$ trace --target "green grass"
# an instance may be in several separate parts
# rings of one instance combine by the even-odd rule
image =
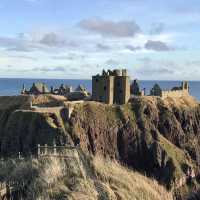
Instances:
[[[187,156],[184,151],[180,149],[171,143],[165,138],[161,135],[159,135],[159,142],[160,144],[167,153],[170,158],[172,158],[173,161],[175,165],[175,176],[177,179],[183,176],[184,174],[184,172],[182,166],[186,164],[191,166],[193,165],[191,160],[190,157]]]

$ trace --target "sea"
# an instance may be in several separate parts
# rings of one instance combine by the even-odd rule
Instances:
[[[44,83],[50,88],[51,86],[58,87],[62,84],[65,84],[71,86],[75,89],[80,84],[86,87],[90,93],[92,90],[92,81],[90,80],[59,79],[30,79],[10,78],[0,78],[0,96],[8,96],[19,95],[22,89],[23,83],[28,90],[31,87],[34,82],[40,82]],[[175,81],[145,80],[141,80],[140,82],[139,80],[140,87],[141,89],[145,88],[146,90],[146,94],[149,94],[150,90],[156,82],[159,84],[161,88],[165,90],[170,89],[175,86],[179,86],[181,85],[181,81]],[[193,96],[197,99],[200,100],[200,81],[189,81],[190,93]]]

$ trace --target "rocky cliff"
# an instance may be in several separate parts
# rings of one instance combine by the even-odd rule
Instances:
[[[131,103],[123,106],[111,106],[95,103],[86,103],[78,106],[74,112],[69,122],[71,129],[70,131],[73,138],[79,137],[81,142],[81,146],[84,150],[94,154],[102,154],[121,161],[127,165],[141,171],[141,170],[156,177],[170,188],[175,182],[179,185],[178,181],[187,174],[188,169],[192,169],[198,174],[199,147],[200,109],[198,103],[191,98],[184,99],[168,99],[164,101],[159,98],[146,97],[144,98],[136,98],[132,99]]]
[[[133,98],[128,104],[121,106],[114,105],[112,106],[94,102],[87,102],[76,105],[70,119],[67,119],[65,108],[59,110],[52,113],[31,111],[27,106],[30,102],[29,97],[7,97],[7,100],[0,98],[0,133],[1,155],[12,155],[20,151],[26,154],[33,152],[38,143],[43,144],[47,143],[51,145],[55,140],[57,144],[72,143],[79,138],[81,148],[86,154],[97,155],[99,154],[117,160],[130,167],[155,178],[169,189],[173,189],[178,192],[175,195],[186,194],[191,190],[198,186],[200,139],[199,141],[200,133],[200,110],[199,103],[191,97],[174,99],[170,98],[163,100],[159,98],[149,97]]]

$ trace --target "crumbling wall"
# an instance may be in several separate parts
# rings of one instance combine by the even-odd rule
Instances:
[[[167,91],[162,91],[161,96],[162,99],[164,99],[168,97],[173,97],[177,98],[189,95],[189,94],[188,90],[184,90],[186,89],[182,90],[173,90],[175,91],[171,90]]]

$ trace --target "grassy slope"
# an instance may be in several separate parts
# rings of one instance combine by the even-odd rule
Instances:
[[[116,162],[112,162],[109,160],[105,160],[99,157],[95,157],[89,164],[83,154],[80,158],[76,152],[69,152],[70,158],[66,160],[53,157],[52,158],[36,160],[30,160],[21,162],[17,161],[10,161],[5,164],[0,164],[0,176],[1,180],[7,178],[12,180],[23,181],[28,184],[27,197],[29,199],[43,199],[47,200],[52,199],[57,200],[61,199],[76,200],[131,200],[172,200],[172,195],[161,186],[159,186],[157,182],[127,168],[122,166]],[[6,170],[13,171],[10,173]]]
[[[161,135],[159,135],[160,144],[167,153],[172,160],[175,165],[175,175],[177,180],[182,177],[183,177],[184,173],[182,167],[186,163],[192,166],[192,161],[189,156],[185,152],[178,148],[174,145],[171,143]]]
[[[98,157],[94,159],[94,163],[95,169],[98,174],[98,178],[103,184],[105,188],[108,188],[108,192],[109,190],[111,195],[112,193],[115,197],[114,199],[119,196],[119,199],[125,199],[129,200],[133,199],[138,200],[142,199],[146,200],[157,199],[164,199],[162,200],[168,199],[168,200],[172,199],[172,197],[170,193],[166,192],[166,190],[161,186],[159,186],[157,182],[146,177],[125,167],[122,166],[116,162],[112,162],[108,160],[104,160]]]

